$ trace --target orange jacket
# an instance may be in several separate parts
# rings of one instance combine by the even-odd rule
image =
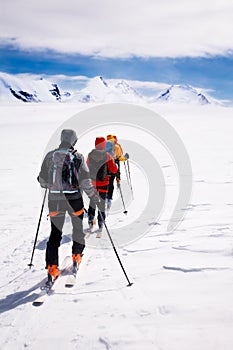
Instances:
[[[127,159],[125,158],[123,154],[123,150],[120,144],[117,142],[115,141],[117,140],[115,136],[114,138],[114,135],[111,135],[111,134],[107,136],[107,140],[112,142],[113,143],[114,151],[114,159],[117,160],[122,161],[126,161]]]
[[[120,161],[126,161],[126,158],[124,157],[122,148],[120,144],[118,143],[116,143],[114,149],[114,159],[116,159]]]

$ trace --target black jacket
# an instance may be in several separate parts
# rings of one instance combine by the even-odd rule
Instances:
[[[90,177],[89,171],[85,161],[83,155],[74,150],[73,147],[65,148],[63,144],[61,144],[58,149],[53,150],[47,153],[42,163],[41,170],[38,177],[38,181],[40,182],[41,187],[50,189],[50,181],[49,176],[54,152],[60,149],[66,149],[72,152],[72,153],[76,158],[77,162],[74,163],[80,164],[77,169],[78,173],[78,180],[80,191],[65,195],[65,198],[69,199],[73,199],[80,198],[82,195],[83,190],[87,195],[90,199],[94,194],[94,188],[91,182]],[[49,200],[60,200],[64,199],[64,193],[51,193],[49,190]]]

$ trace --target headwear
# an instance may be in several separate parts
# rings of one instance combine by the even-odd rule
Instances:
[[[118,141],[117,136],[114,135],[113,137],[115,141],[116,144]]]
[[[61,140],[62,144],[64,142],[70,144],[72,146],[74,146],[77,141],[77,139],[78,139],[75,131],[71,129],[63,129],[61,133]]]
[[[101,150],[105,150],[106,146],[106,141],[104,137],[96,137],[95,144],[96,149]]]
[[[107,135],[107,140],[114,142],[114,136],[112,134],[108,134],[110,135]]]

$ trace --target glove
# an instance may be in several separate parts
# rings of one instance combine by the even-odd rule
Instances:
[[[120,183],[120,173],[119,170],[116,174],[116,180],[118,186]]]
[[[39,185],[43,188],[49,188],[49,186],[42,178],[41,179],[39,175],[37,178],[37,181],[41,184]]]
[[[124,157],[125,157],[127,161],[129,158],[129,154],[127,153],[125,153]]]

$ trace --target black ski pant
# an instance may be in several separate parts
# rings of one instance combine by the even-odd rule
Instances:
[[[85,247],[85,242],[83,230],[83,214],[84,210],[83,199],[79,198],[80,199],[62,200],[49,200],[48,204],[49,208],[49,214],[51,222],[51,231],[49,239],[47,243],[46,254],[46,267],[49,265],[59,265],[58,250],[61,242],[62,236],[62,231],[65,219],[66,211],[70,215],[73,227],[72,234],[73,245],[72,246],[72,254],[77,254],[82,253]]]
[[[120,162],[119,160],[115,160],[116,165],[117,163],[118,169],[118,170],[116,174],[109,174],[109,183],[108,188],[107,199],[112,199],[113,197],[114,186],[114,182],[115,178],[120,179]]]
[[[112,199],[113,197],[114,186],[115,174],[111,174],[110,176],[109,174],[109,183],[108,188],[107,199]]]
[[[98,224],[99,228],[103,226],[103,222],[102,218],[103,217],[104,221],[105,219],[105,203],[107,192],[98,192],[100,199],[100,201],[98,213]],[[92,200],[91,198],[88,210],[88,221],[92,223],[95,217],[96,204],[94,204]],[[100,211],[102,215],[102,216],[101,218]]]

